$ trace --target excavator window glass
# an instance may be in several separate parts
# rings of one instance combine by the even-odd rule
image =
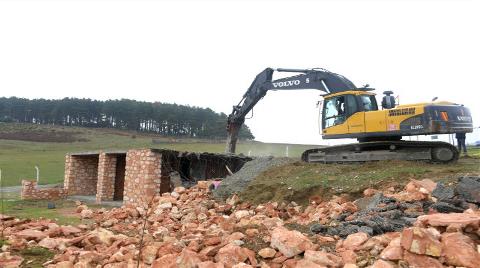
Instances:
[[[347,101],[346,99],[347,105],[347,117],[348,117],[354,114],[359,111],[356,97],[353,95],[346,95]]]
[[[324,128],[326,128],[344,123],[346,118],[346,109],[345,96],[338,96],[329,99],[325,101],[324,108]]]
[[[360,97],[364,112],[365,111],[374,111],[378,110],[378,108],[376,100],[374,95],[360,95]]]

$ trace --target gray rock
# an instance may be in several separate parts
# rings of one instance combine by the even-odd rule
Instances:
[[[480,177],[474,176],[465,176],[467,177],[463,177],[459,178],[458,183],[455,189],[455,193],[461,198],[467,201],[468,202],[473,203],[480,204]]]
[[[443,183],[439,182],[438,181],[436,188],[433,190],[432,195],[434,197],[441,201],[444,200],[452,199],[454,196],[455,195],[454,190],[452,187],[446,187]]]
[[[338,235],[341,237],[346,237],[351,234],[358,233],[360,228],[359,226],[355,225],[348,224],[346,225],[340,226],[336,228],[338,231]]]
[[[441,202],[441,201],[432,205],[431,208],[441,213],[449,213],[456,212],[460,213],[464,211],[464,209],[460,207],[458,207],[446,202]]]
[[[328,227],[318,223],[314,224],[310,226],[310,231],[313,233],[325,233],[328,229]]]
[[[366,211],[386,211],[388,210],[397,208],[397,205],[392,203],[395,203],[396,201],[394,198],[386,197],[381,193],[376,193],[378,194],[373,195],[368,203],[365,208]],[[388,206],[380,207],[379,207],[379,204],[385,204]]]
[[[383,194],[381,193],[375,193],[377,194],[373,195],[368,203],[365,208],[367,210],[371,210],[377,208],[380,203],[381,203],[383,196]]]

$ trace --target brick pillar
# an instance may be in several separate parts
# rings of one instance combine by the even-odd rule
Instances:
[[[75,155],[67,155],[66,157],[65,170],[64,187],[68,195],[95,195],[96,193],[98,172],[98,156],[94,155],[77,156]]]
[[[140,206],[149,202],[152,198],[160,193],[161,161],[161,153],[153,151],[149,149],[142,149],[140,150],[128,150],[126,157],[126,165],[124,191],[124,204],[127,205]]]
[[[22,180],[22,184],[21,197],[22,200],[27,199],[29,199],[30,195],[31,197],[35,191],[37,184],[37,182],[32,180]]]
[[[65,158],[65,163],[64,182],[64,188],[68,195],[70,186],[71,185],[74,179],[74,176],[72,164],[72,156],[68,154],[67,154]]]
[[[111,201],[114,197],[115,178],[116,172],[116,166],[117,156],[114,154],[107,154],[102,152],[99,156],[98,177],[97,185],[96,202],[100,204],[102,200],[107,200]]]

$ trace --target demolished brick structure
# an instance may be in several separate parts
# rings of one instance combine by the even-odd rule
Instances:
[[[59,187],[49,188],[38,188],[37,181],[31,180],[22,180],[21,199],[24,200],[37,200],[42,199],[51,200],[62,199],[66,197],[66,193],[64,189]]]
[[[126,151],[115,151],[93,152],[73,153],[66,156],[64,187],[68,195],[95,195],[97,202],[117,200],[122,201],[127,205],[137,205],[150,200],[155,196],[172,190],[176,186],[189,186],[195,184],[199,180],[222,178],[226,177],[230,172],[234,173],[240,169],[246,161],[252,160],[247,157],[206,153],[181,152],[163,149],[134,149]]]

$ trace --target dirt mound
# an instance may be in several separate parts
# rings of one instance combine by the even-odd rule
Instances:
[[[222,182],[218,188],[214,192],[214,197],[218,199],[226,199],[234,193],[239,193],[243,191],[253,179],[255,179],[258,175],[264,171],[273,167],[280,166],[287,164],[292,162],[294,160],[288,158],[260,157],[248,162],[237,172],[231,176],[226,177]]]
[[[427,178],[446,183],[451,183],[456,181],[458,177],[469,175],[480,175],[478,168],[479,161],[475,159],[460,159],[456,164],[448,165],[434,165],[427,163],[408,161],[385,161],[365,163],[339,164],[327,164],[296,162],[290,163],[262,172],[253,180],[249,184],[240,195],[241,199],[258,204],[270,201],[285,202],[293,201],[299,204],[307,204],[310,199],[327,199],[335,195],[348,195],[352,200],[361,197],[363,192],[366,188],[385,189],[392,187],[399,190],[412,179],[422,179]]]

